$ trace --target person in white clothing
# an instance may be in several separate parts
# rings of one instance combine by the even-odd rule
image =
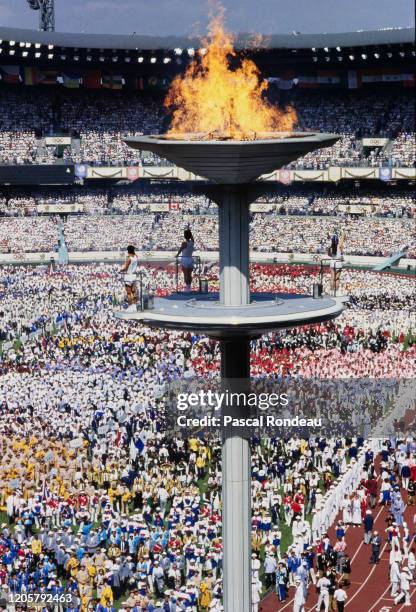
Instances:
[[[390,580],[392,588],[391,592],[391,596],[393,597],[397,594],[399,582],[400,582],[400,571],[399,566],[396,560],[394,558],[390,566]]]
[[[252,612],[258,612],[259,610],[259,605],[261,598],[261,584],[258,578],[257,578],[252,577]]]
[[[134,310],[137,302],[137,290],[136,285],[137,275],[138,259],[133,245],[129,245],[127,248],[127,258],[121,269],[124,274],[124,282],[127,296],[128,308],[130,311]]]
[[[300,577],[295,577],[295,583],[296,589],[293,602],[293,612],[304,612],[304,606],[306,602],[304,588],[304,586]]]
[[[321,608],[323,602],[325,607],[325,612],[329,612],[329,600],[330,602],[329,594],[329,590],[331,583],[327,576],[323,576],[318,580],[317,585],[319,592],[318,603],[317,601],[316,611],[319,612]]]
[[[334,598],[336,602],[337,606],[337,612],[342,612],[344,611],[345,603],[346,599],[347,601],[347,594],[346,592],[342,587],[340,582],[340,586],[335,590],[334,594]]]
[[[181,266],[184,277],[185,287],[185,292],[190,292],[192,283],[193,259],[194,243],[194,239],[192,233],[190,229],[186,229],[184,233],[184,240],[181,245],[176,256],[178,257],[181,256]]]
[[[409,607],[411,606],[410,595],[410,583],[412,579],[412,574],[407,566],[403,567],[400,573],[400,591],[396,597],[395,596],[394,603],[397,605],[401,600],[404,596],[404,606]]]

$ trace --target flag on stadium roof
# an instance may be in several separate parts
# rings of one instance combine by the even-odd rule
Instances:
[[[4,66],[0,66],[0,76],[2,82],[12,84],[16,84],[21,82],[20,70],[20,66],[11,66],[8,65]]]
[[[101,80],[102,84],[103,87],[109,89],[122,89],[123,85],[125,84],[125,80],[122,75],[103,75]]]

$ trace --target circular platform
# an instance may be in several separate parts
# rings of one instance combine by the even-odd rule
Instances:
[[[118,319],[129,321],[140,321],[144,324],[153,327],[179,330],[194,331],[216,338],[257,337],[264,333],[278,329],[294,327],[321,322],[333,319],[340,315],[343,310],[344,299],[326,296],[316,299],[304,294],[286,294],[256,293],[251,295],[251,304],[244,306],[224,306],[219,303],[219,293],[200,294],[196,293],[175,293],[167,297],[155,299],[155,306],[152,310],[133,312],[122,310],[114,312]]]

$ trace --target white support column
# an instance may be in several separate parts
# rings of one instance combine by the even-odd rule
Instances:
[[[250,300],[249,281],[249,201],[244,186],[224,186],[221,192],[221,198],[218,198],[219,212],[219,230],[220,272],[220,295],[221,303],[225,305],[237,305],[248,304]]]
[[[224,611],[229,612],[252,612],[251,595],[251,456],[249,439],[231,432],[225,432],[222,447],[222,477],[223,565]],[[225,305],[247,305],[250,301],[249,272],[249,201],[247,195],[247,186],[223,186],[218,199],[219,210],[220,296],[221,303]],[[249,355],[250,344],[248,339],[221,341],[221,372],[223,388],[238,392],[249,389],[250,371]],[[244,415],[245,408],[228,407],[226,412],[240,417]]]

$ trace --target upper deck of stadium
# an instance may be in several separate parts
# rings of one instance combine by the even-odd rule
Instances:
[[[116,63],[134,61],[134,53],[171,54],[192,56],[195,50],[204,46],[203,38],[179,36],[148,36],[134,32],[130,35],[51,32],[5,27],[0,27],[0,46],[3,50],[3,60],[9,55],[15,59],[31,61],[44,58],[42,52],[47,51],[52,61],[103,62],[109,60]],[[415,29],[411,27],[337,33],[305,34],[298,33],[269,35],[259,39],[262,42],[254,42],[253,34],[239,34],[235,41],[235,48],[257,54],[278,55],[280,61],[285,60],[293,64],[307,61],[340,62],[339,57],[350,63],[356,59],[351,60],[348,51],[353,49],[357,52],[369,48],[378,53],[383,61],[393,61],[404,56],[399,54],[414,51]],[[392,48],[397,52],[394,56],[389,54]],[[361,51],[356,60],[361,59]],[[53,48],[54,54],[50,53]]]

